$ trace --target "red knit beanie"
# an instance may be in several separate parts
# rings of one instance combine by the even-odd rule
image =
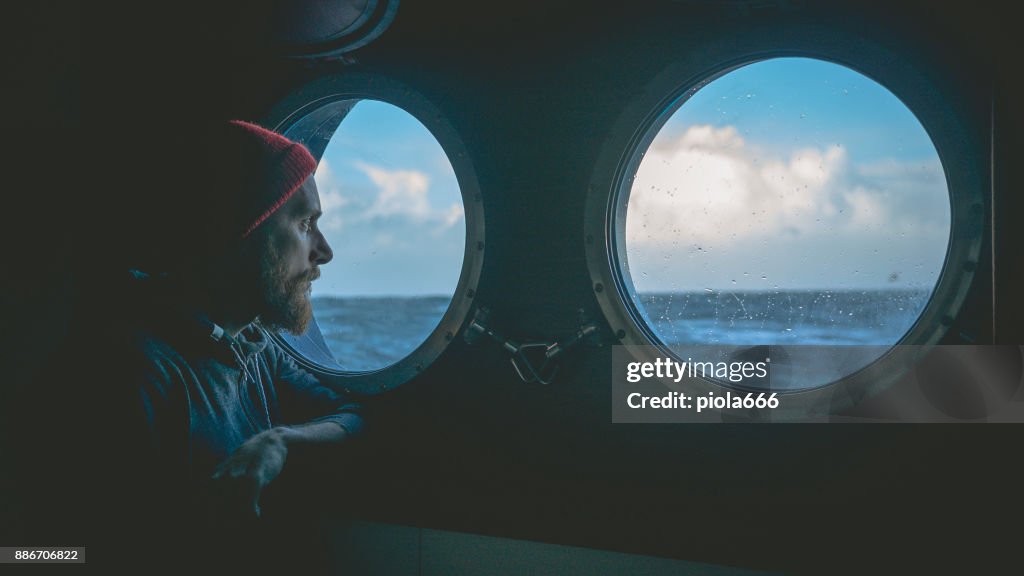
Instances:
[[[231,182],[227,185],[233,189],[234,221],[239,228],[231,235],[238,234],[244,239],[293,196],[300,186],[316,170],[317,162],[305,147],[279,134],[254,124],[239,120],[231,120],[227,128],[227,142],[228,150],[224,150],[222,168]]]

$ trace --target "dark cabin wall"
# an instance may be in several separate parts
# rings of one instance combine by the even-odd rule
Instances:
[[[944,568],[950,560],[985,562],[974,555],[1000,536],[987,528],[993,517],[1015,508],[1005,498],[1015,491],[1017,433],[1013,428],[737,426],[616,426],[609,423],[607,348],[582,351],[565,370],[569,376],[550,388],[528,387],[515,380],[504,356],[490,348],[450,352],[416,382],[392,397],[368,466],[384,466],[381,475],[369,475],[365,489],[383,498],[364,500],[363,514],[378,520],[747,566],[813,572],[825,567],[870,568],[888,551],[908,568]],[[520,10],[515,18],[474,14],[432,28],[431,9],[408,7],[389,34],[359,55],[362,64],[400,77],[434,97],[474,151],[487,213],[504,215],[488,220],[487,262],[477,299],[490,305],[508,333],[545,339],[570,333],[576,326],[575,308],[595,309],[583,256],[581,215],[592,163],[609,126],[642,84],[677,52],[718,45],[725,34],[774,34],[805,20],[860,34],[902,52],[943,89],[981,151],[987,146],[993,69],[999,68],[995,14],[923,6],[790,4],[791,9],[729,10],[669,3],[624,13],[610,8]],[[982,274],[954,333],[969,331],[981,342],[991,341],[991,285]],[[1000,342],[1018,341],[1006,337],[1019,321],[1004,316]]]
[[[36,24],[15,30],[6,55],[26,93],[13,89],[16,130],[32,146],[8,164],[32,174],[4,193],[15,221],[4,237],[13,273],[4,288],[5,343],[16,373],[3,389],[14,397],[43,383],[42,365],[77,356],[82,333],[102,342],[107,312],[118,309],[118,271],[168,249],[182,233],[180,211],[197,206],[194,164],[203,123],[220,118],[258,118],[299,83],[329,73],[362,70],[389,74],[416,88],[442,110],[472,152],[487,216],[487,255],[476,299],[492,308],[503,331],[521,338],[552,339],[576,330],[578,307],[599,318],[584,258],[582,213],[592,166],[610,126],[644,83],[677,54],[716,52],[737,34],[746,40],[778,34],[807,22],[865,36],[901,52],[942,88],[983,151],[995,133],[995,261],[981,274],[955,327],[982,342],[1024,342],[1020,275],[1014,259],[1021,242],[1019,170],[1012,169],[1021,150],[1015,78],[1018,33],[1005,15],[978,3],[938,8],[931,3],[795,2],[646,2],[629,6],[533,2],[502,6],[473,2],[408,2],[380,40],[356,53],[356,65],[293,63],[274,58],[265,46],[266,3],[245,3],[246,8],[109,5],[62,10],[46,4],[18,7],[18,16]],[[890,551],[901,568],[920,570],[982,565],[1014,538],[994,528],[997,518],[1018,516],[1020,428],[1011,426],[643,426],[610,424],[609,347],[584,348],[569,358],[551,387],[523,386],[495,346],[457,343],[418,379],[374,403],[373,433],[352,459],[316,471],[322,483],[341,486],[333,506],[338,514],[376,521],[759,568],[808,573],[875,568]],[[11,417],[3,437],[14,447],[15,432],[37,421]],[[102,378],[90,373],[82,381],[102,386]],[[28,33],[45,26],[48,36]]]
[[[69,310],[66,303],[72,292],[66,249],[75,218],[68,205],[80,190],[77,175],[81,166],[78,152],[82,147],[80,98],[82,88],[80,11],[77,4],[45,2],[5,5],[0,18],[0,60],[3,72],[0,108],[4,111],[3,182],[0,236],[5,271],[0,279],[0,353],[5,371],[0,386],[0,452],[4,462],[0,467],[0,540],[13,544],[30,507],[24,502],[26,475],[19,475],[22,455],[30,449],[25,438],[39,435],[38,424],[19,417],[25,413],[26,392],[37,386],[39,366],[50,359],[53,342],[59,342],[67,331]],[[70,154],[50,154],[55,143]]]

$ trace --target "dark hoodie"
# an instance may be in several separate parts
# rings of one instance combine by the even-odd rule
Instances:
[[[22,403],[19,424],[27,456],[17,468],[25,479],[20,485],[32,512],[24,531],[46,541],[89,546],[90,564],[179,574],[200,566],[209,573],[218,565],[231,573],[262,573],[264,569],[246,570],[244,566],[261,567],[268,553],[281,548],[282,533],[294,542],[303,542],[303,523],[290,521],[291,515],[320,513],[308,498],[332,498],[331,494],[305,494],[306,487],[326,488],[299,460],[349,456],[343,446],[314,448],[291,454],[282,474],[262,495],[262,518],[245,517],[235,505],[239,486],[221,486],[209,480],[214,468],[252,436],[275,426],[330,421],[358,436],[362,427],[361,409],[345,392],[326,386],[296,364],[263,329],[251,325],[236,338],[224,337],[205,316],[187,307],[182,292],[166,279],[136,275],[131,281],[114,283],[77,323],[82,326],[53,355],[29,402]]]
[[[168,302],[153,302],[153,298],[169,295],[159,279],[140,280],[155,284],[143,300],[155,307],[133,336],[135,374],[139,404],[148,446],[168,464],[185,469],[196,479],[208,478],[217,466],[251,437],[276,426],[295,425],[313,422],[335,422],[354,437],[362,430],[361,407],[339,391],[324,385],[314,376],[302,368],[258,325],[250,325],[234,339],[199,312],[187,310]]]

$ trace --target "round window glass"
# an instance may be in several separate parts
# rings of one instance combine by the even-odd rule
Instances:
[[[627,194],[619,195],[625,206],[625,251],[634,305],[661,344],[681,355],[691,345],[860,345],[861,351],[835,371],[796,371],[783,388],[808,389],[829,383],[867,366],[908,333],[926,307],[944,268],[951,230],[950,197],[937,150],[916,116],[884,86],[845,66],[809,58],[777,58],[748,64],[713,78],[666,111],[643,155]],[[790,352],[792,366],[814,364],[795,346]]]
[[[323,212],[318,225],[333,250],[333,261],[321,267],[321,278],[313,284],[312,300],[315,323],[295,345],[307,358],[331,369],[359,372],[379,370],[400,361],[419,347],[435,330],[452,301],[463,267],[466,233],[463,199],[453,166],[439,142],[423,124],[405,110],[385,102],[361,99],[337,101],[317,109],[287,129],[284,134],[307,145],[320,160],[315,176]]]

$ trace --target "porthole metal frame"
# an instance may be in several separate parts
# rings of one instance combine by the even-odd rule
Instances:
[[[343,29],[337,31],[328,39],[312,42],[288,42],[277,39],[277,52],[295,60],[319,60],[336,58],[365,46],[379,38],[390,26],[396,17],[399,8],[400,0],[368,0],[365,10],[358,18]]]
[[[587,194],[584,227],[584,243],[592,290],[618,343],[626,345],[638,362],[653,362],[660,356],[677,356],[658,337],[638,307],[625,250],[625,203],[643,155],[666,122],[696,91],[724,75],[746,65],[777,58],[793,57],[817,59],[846,67],[885,87],[913,113],[933,142],[942,165],[950,200],[950,230],[945,261],[930,299],[915,323],[888,352],[863,368],[832,383],[805,390],[775,390],[783,400],[770,414],[755,410],[748,413],[752,420],[799,420],[838,413],[883,390],[907,372],[909,355],[892,353],[898,345],[932,346],[943,337],[965,300],[981,258],[985,218],[990,210],[985,193],[984,154],[972,148],[965,124],[933,82],[895,52],[876,43],[835,28],[796,24],[792,30],[776,30],[763,35],[754,34],[735,45],[716,43],[681,56],[660,69],[627,105],[614,123],[600,151]],[[684,390],[697,394],[749,391],[710,378],[698,378],[689,382]]]
[[[291,345],[283,335],[271,334],[275,341],[291,354],[299,364],[345,390],[370,395],[393,389],[407,382],[423,371],[445,351],[469,316],[485,255],[485,233],[483,209],[477,176],[468,152],[459,135],[436,106],[425,97],[400,81],[379,74],[346,72],[342,75],[327,76],[311,81],[283,99],[263,120],[264,125],[282,134],[309,115],[333,103],[351,100],[376,100],[398,107],[422,123],[441,146],[453,167],[463,201],[466,235],[462,267],[451,301],[437,325],[427,338],[405,357],[388,366],[368,371],[347,371],[330,368],[311,360]]]

